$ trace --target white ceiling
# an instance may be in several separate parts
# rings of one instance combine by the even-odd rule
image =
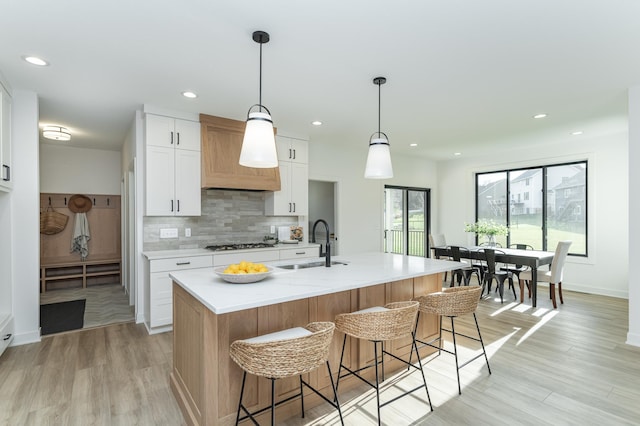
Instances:
[[[640,2],[633,0],[540,0],[533,2],[502,0],[323,1],[293,0],[179,0],[91,1],[81,0],[0,0],[0,70],[13,88],[38,92],[40,99],[40,124],[61,124],[72,131],[72,146],[119,150],[136,111],[146,104],[182,111],[197,112],[243,120],[249,107],[258,101],[258,46],[250,36],[255,29],[269,32],[272,40],[263,47],[263,103],[271,110],[276,127],[320,141],[333,141],[366,147],[370,135],[377,130],[378,91],[371,79],[384,75],[388,81],[382,88],[382,129],[390,138],[392,151],[438,159],[451,158],[455,150],[471,156],[483,149],[507,149],[520,143],[541,144],[626,130],[627,88],[640,84],[639,26]],[[51,64],[40,69],[21,60],[22,55],[37,55]],[[200,96],[193,101],[180,96],[183,90],[193,90]],[[550,116],[536,121],[532,116],[543,111]],[[324,126],[312,127],[311,120],[322,120]],[[585,131],[582,136],[570,136],[575,129]]]

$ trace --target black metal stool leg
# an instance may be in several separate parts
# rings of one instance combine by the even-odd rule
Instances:
[[[242,406],[242,401],[246,378],[247,373],[244,370],[243,375],[240,397],[239,399],[237,415],[235,425],[237,426],[239,423],[240,414]]]
[[[454,349],[454,354],[456,366],[456,370],[457,378],[458,383],[459,395],[461,395],[461,388],[459,372],[459,366],[457,350],[456,337],[454,325],[454,317],[450,317],[451,321],[452,336]]]
[[[377,343],[376,341],[373,342],[374,346],[374,362],[375,366],[376,386],[375,385],[376,393],[377,408],[378,424],[379,426],[381,425],[380,408],[379,382],[378,366]]]
[[[327,359],[326,363],[329,376],[333,392],[334,392],[334,401],[336,405],[336,407],[339,413],[340,420],[342,425],[344,425],[343,417],[337,394],[337,389],[334,383],[333,377],[331,371],[330,365],[328,360]]]
[[[302,416],[300,417],[304,418],[305,417],[304,402],[304,397],[303,386],[302,375],[299,375],[300,387],[300,392],[301,404]]]
[[[430,410],[433,411],[433,407],[431,401],[430,396],[426,382],[426,379],[424,373],[422,364],[420,359],[417,345],[415,337],[415,333],[414,331],[413,339],[412,352],[415,347],[416,352],[418,355],[418,366],[420,370],[427,395],[428,401],[430,406]]]
[[[347,336],[345,333],[343,340],[343,343],[341,353],[340,361],[337,379],[336,384],[336,392],[338,390],[341,375],[341,371],[343,366],[343,360],[346,342]]]
[[[271,425],[274,426],[275,424],[275,379],[270,379],[271,381]]]
[[[479,338],[482,348],[487,365],[489,373],[491,375],[491,371],[488,359],[483,341],[480,331],[479,326],[475,312],[473,313],[474,319],[478,333]]]

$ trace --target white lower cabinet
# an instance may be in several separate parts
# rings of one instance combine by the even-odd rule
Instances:
[[[173,302],[172,297],[172,280],[169,276],[170,273],[182,270],[213,267],[213,255],[206,255],[201,256],[181,257],[157,259],[152,259],[147,262],[148,268],[147,274],[148,278],[147,295],[147,302],[145,316],[145,324],[150,334],[153,334],[172,330],[173,314],[172,306]]]

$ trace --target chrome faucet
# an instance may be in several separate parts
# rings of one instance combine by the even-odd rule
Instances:
[[[319,219],[315,221],[312,230],[312,242],[315,243],[316,241],[316,227],[320,222],[324,225],[326,233],[326,241],[325,250],[323,253],[323,248],[321,243],[319,250],[319,257],[325,257],[325,267],[331,267],[331,257],[330,236],[330,232],[328,223],[324,219]]]

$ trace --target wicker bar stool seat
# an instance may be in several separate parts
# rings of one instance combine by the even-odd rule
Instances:
[[[416,342],[421,344],[420,348],[428,346],[438,349],[438,356],[442,351],[454,355],[455,359],[459,394],[461,394],[461,390],[459,370],[478,358],[484,356],[490,375],[491,370],[475,313],[483,288],[479,286],[471,286],[469,287],[461,287],[445,288],[440,292],[428,294],[414,299],[420,303],[419,312],[416,321],[416,328],[418,324],[420,313],[435,314],[439,316],[439,336],[430,341],[426,342],[416,339]],[[482,349],[481,353],[459,365],[456,336],[464,337],[468,339],[480,342]],[[454,322],[454,318],[469,314],[473,314],[474,319],[477,331],[478,337],[469,336],[455,331]],[[442,331],[446,331],[451,333],[453,342],[453,351],[447,350],[443,348]],[[451,325],[451,329],[444,329],[442,323],[442,317],[450,317]],[[416,346],[416,352],[418,356],[418,363],[421,364],[418,348]],[[413,348],[411,354],[413,354]]]
[[[251,419],[254,424],[259,425],[253,416],[271,409],[271,424],[275,425],[275,407],[295,398],[301,397],[302,416],[304,419],[304,402],[303,385],[311,390],[337,409],[342,423],[343,419],[328,359],[330,346],[335,326],[332,322],[313,322],[304,327],[297,327],[248,339],[234,341],[230,346],[230,357],[244,370],[236,420],[236,425],[246,419]],[[271,405],[250,413],[242,402],[247,373],[271,379]],[[303,380],[302,375],[314,370],[323,364],[327,366],[334,397],[333,402]],[[275,380],[299,375],[300,385],[300,392],[276,403],[275,398]],[[242,412],[246,413],[241,417]]]
[[[427,399],[431,412],[433,410],[423,370],[421,364],[415,365],[385,350],[384,342],[408,336],[412,337],[412,350],[417,348],[413,330],[414,324],[417,318],[419,303],[415,301],[389,303],[383,307],[374,307],[350,313],[338,314],[335,319],[336,329],[345,334],[343,342],[336,389],[341,379],[352,374],[375,389],[376,393],[378,424],[380,424],[380,408],[400,398],[410,394],[422,388],[426,391]],[[384,380],[384,355],[388,355],[421,372],[423,384],[403,393],[384,403],[380,404],[380,385]],[[374,361],[370,364],[353,371],[343,364],[344,354],[347,336],[354,338],[368,340],[373,343],[374,351]],[[375,368],[375,384],[368,380],[358,373],[369,368]],[[382,380],[380,380],[379,364],[382,369]],[[343,369],[348,372],[343,375],[341,374]],[[381,349],[379,358],[379,345]]]

